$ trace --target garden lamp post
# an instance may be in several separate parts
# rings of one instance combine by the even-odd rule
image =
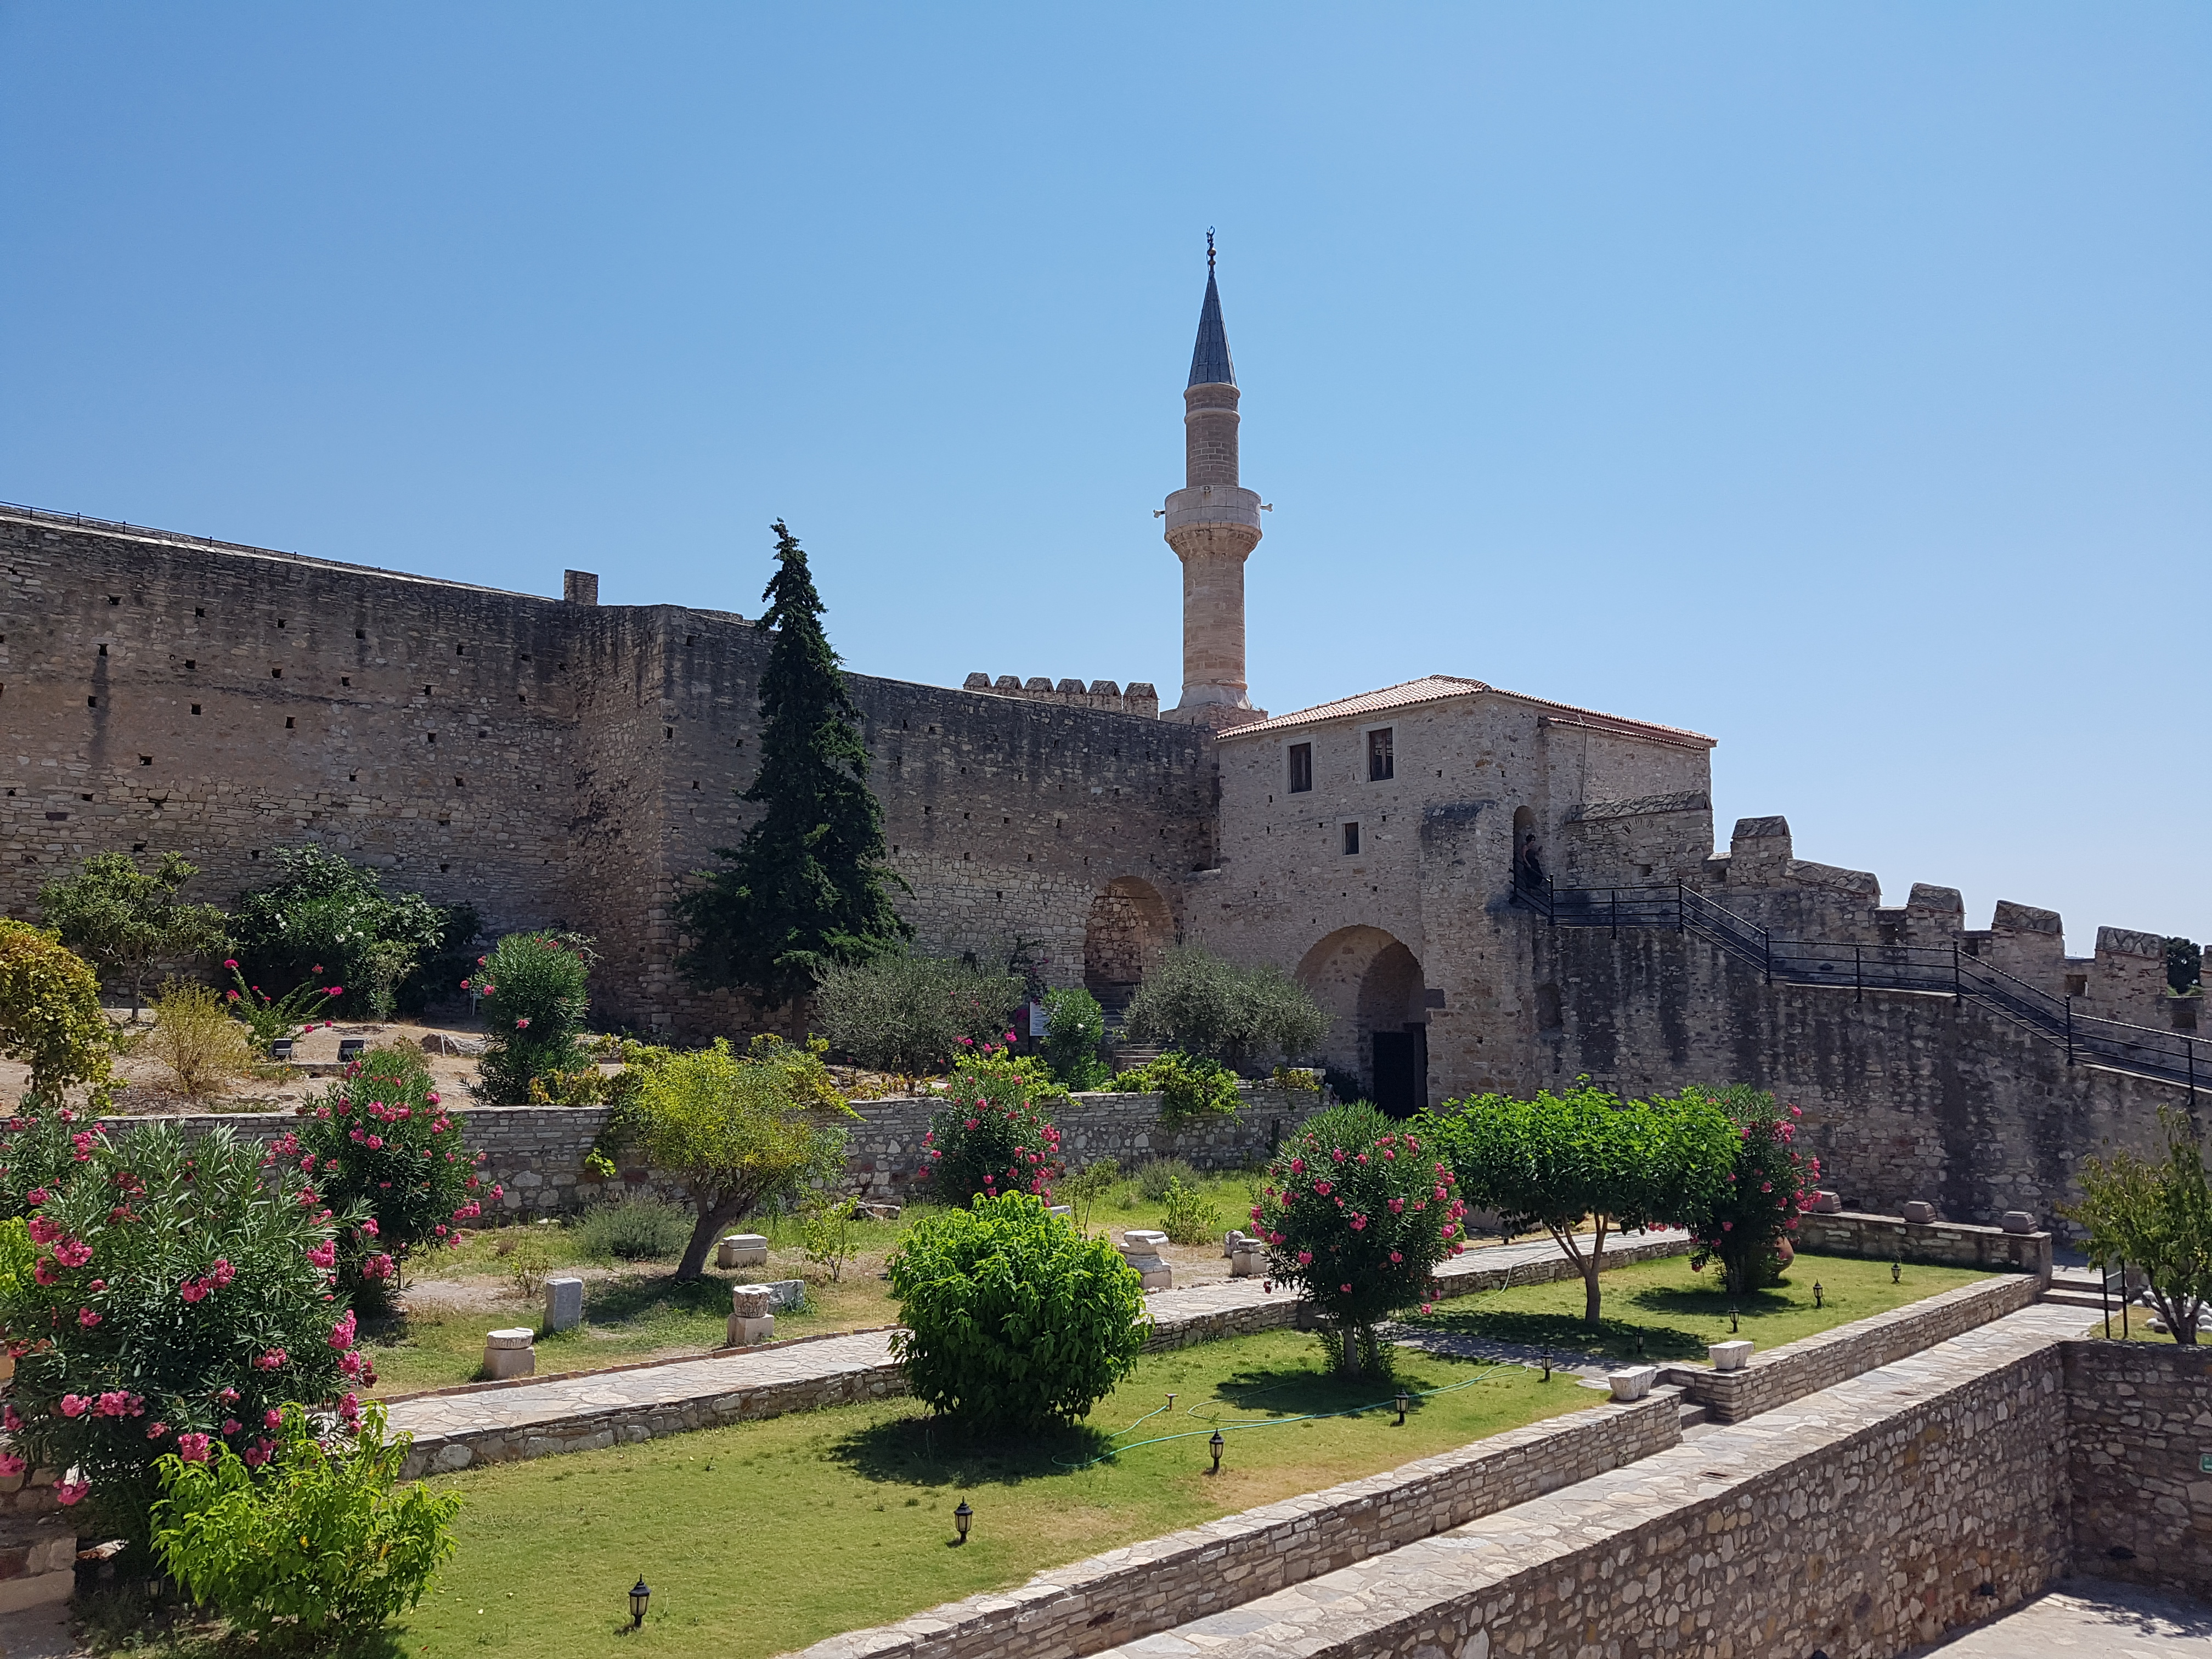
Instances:
[[[1401,1389],[1396,1395],[1395,1403],[1397,1415],[1395,1426],[1403,1426],[1410,1403],[1409,1393]]]
[[[634,1629],[640,1627],[646,1614],[651,1590],[641,1576],[628,1595]]]
[[[1740,1333],[1739,1309],[1732,1300],[1729,1310],[1732,1334]]]
[[[1816,1280],[1813,1288],[1814,1296],[1816,1310],[1821,1309],[1824,1305],[1824,1288],[1820,1281]]]
[[[1210,1437],[1207,1443],[1212,1459],[1212,1474],[1218,1476],[1225,1444],[1224,1437],[1217,1427]]]
[[[957,1544],[964,1544],[969,1534],[974,1512],[964,1497],[954,1511],[953,1517],[957,1534]]]
[[[1892,1272],[1893,1284],[1901,1283],[1901,1261],[1893,1261],[1892,1266]]]

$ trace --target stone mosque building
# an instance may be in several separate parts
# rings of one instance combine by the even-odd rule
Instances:
[[[1814,1149],[1854,1206],[1932,1197],[1960,1220],[2060,1202],[2080,1158],[2107,1143],[2153,1146],[2160,1104],[2192,1105],[2212,1056],[2193,1035],[2197,1000],[2167,995],[2159,936],[2104,927],[2092,957],[2068,958],[2056,915],[2014,902],[1971,930],[1955,890],[1924,884],[1887,905],[1872,875],[1796,858],[1784,819],[1743,819],[1717,853],[1709,793],[1712,738],[1438,672],[1287,714],[1254,708],[1245,672],[1243,580],[1267,507],[1238,471],[1239,394],[1211,258],[1183,409],[1187,476],[1159,514],[1183,572],[1183,682],[1166,710],[1149,684],[971,674],[960,689],[852,676],[890,845],[922,951],[989,956],[1026,945],[1047,979],[1123,1000],[1157,949],[1178,939],[1293,970],[1335,1017],[1323,1058],[1396,1111],[1478,1090],[1524,1091],[1584,1075],[1629,1093],[1700,1081],[1754,1081],[1802,1105]],[[560,600],[27,508],[1,508],[0,712],[5,717],[0,904],[30,917],[38,885],[95,851],[179,849],[204,870],[198,896],[223,901],[253,885],[270,848],[316,840],[439,900],[474,902],[496,931],[558,922],[599,936],[596,1018],[689,1037],[743,1029],[748,1010],[678,978],[672,897],[744,829],[767,640],[741,616],[676,605],[600,606],[593,575],[568,572]]]

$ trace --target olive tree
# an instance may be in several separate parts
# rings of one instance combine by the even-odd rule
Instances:
[[[2195,1346],[2205,1304],[2212,1298],[2212,1187],[2209,1187],[2201,1147],[2182,1116],[2162,1110],[2160,1117],[2168,1139],[2166,1156],[2153,1163],[2124,1152],[2086,1161],[2080,1176],[2084,1198],[2062,1212],[2087,1229],[2087,1253],[2094,1261],[2141,1265],[2151,1296],[2177,1344]]]
[[[1124,1024],[1128,1036],[1139,1042],[1158,1042],[1241,1067],[1275,1054],[1294,1059],[1316,1048],[1327,1033],[1330,1018],[1289,975],[1272,964],[1241,967],[1196,945],[1169,948],[1148,974],[1127,1008]]]
[[[679,1280],[701,1278],[708,1253],[723,1229],[801,1185],[833,1177],[842,1170],[847,1139],[843,1120],[857,1117],[831,1082],[818,1044],[799,1048],[773,1036],[761,1036],[741,1055],[724,1040],[694,1053],[642,1050],[603,1138],[641,1152],[650,1166],[681,1183],[697,1215],[676,1273]]]
[[[45,921],[57,931],[62,943],[129,987],[134,1023],[144,1000],[145,982],[158,965],[178,959],[215,955],[228,946],[228,916],[216,906],[181,902],[177,894],[199,871],[176,851],[163,854],[153,871],[142,870],[131,854],[112,851],[83,860],[76,874],[46,883],[40,889],[39,902]]]

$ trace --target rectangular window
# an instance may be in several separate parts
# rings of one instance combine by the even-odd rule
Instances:
[[[1288,793],[1306,793],[1313,789],[1311,743],[1300,743],[1288,746]]]
[[[1368,757],[1369,775],[1370,781],[1385,781],[1394,777],[1393,728],[1379,728],[1368,732]]]
[[[1357,822],[1346,822],[1342,824],[1342,851],[1346,855],[1357,855],[1360,850],[1360,837],[1359,826]]]

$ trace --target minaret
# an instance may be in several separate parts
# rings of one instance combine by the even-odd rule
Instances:
[[[1183,565],[1183,684],[1180,703],[1162,717],[1224,729],[1266,718],[1249,700],[1245,664],[1244,562],[1261,537],[1259,495],[1239,485],[1238,447],[1239,400],[1214,274],[1213,233],[1209,229],[1207,282],[1185,398],[1187,483],[1166,498],[1164,535]]]

